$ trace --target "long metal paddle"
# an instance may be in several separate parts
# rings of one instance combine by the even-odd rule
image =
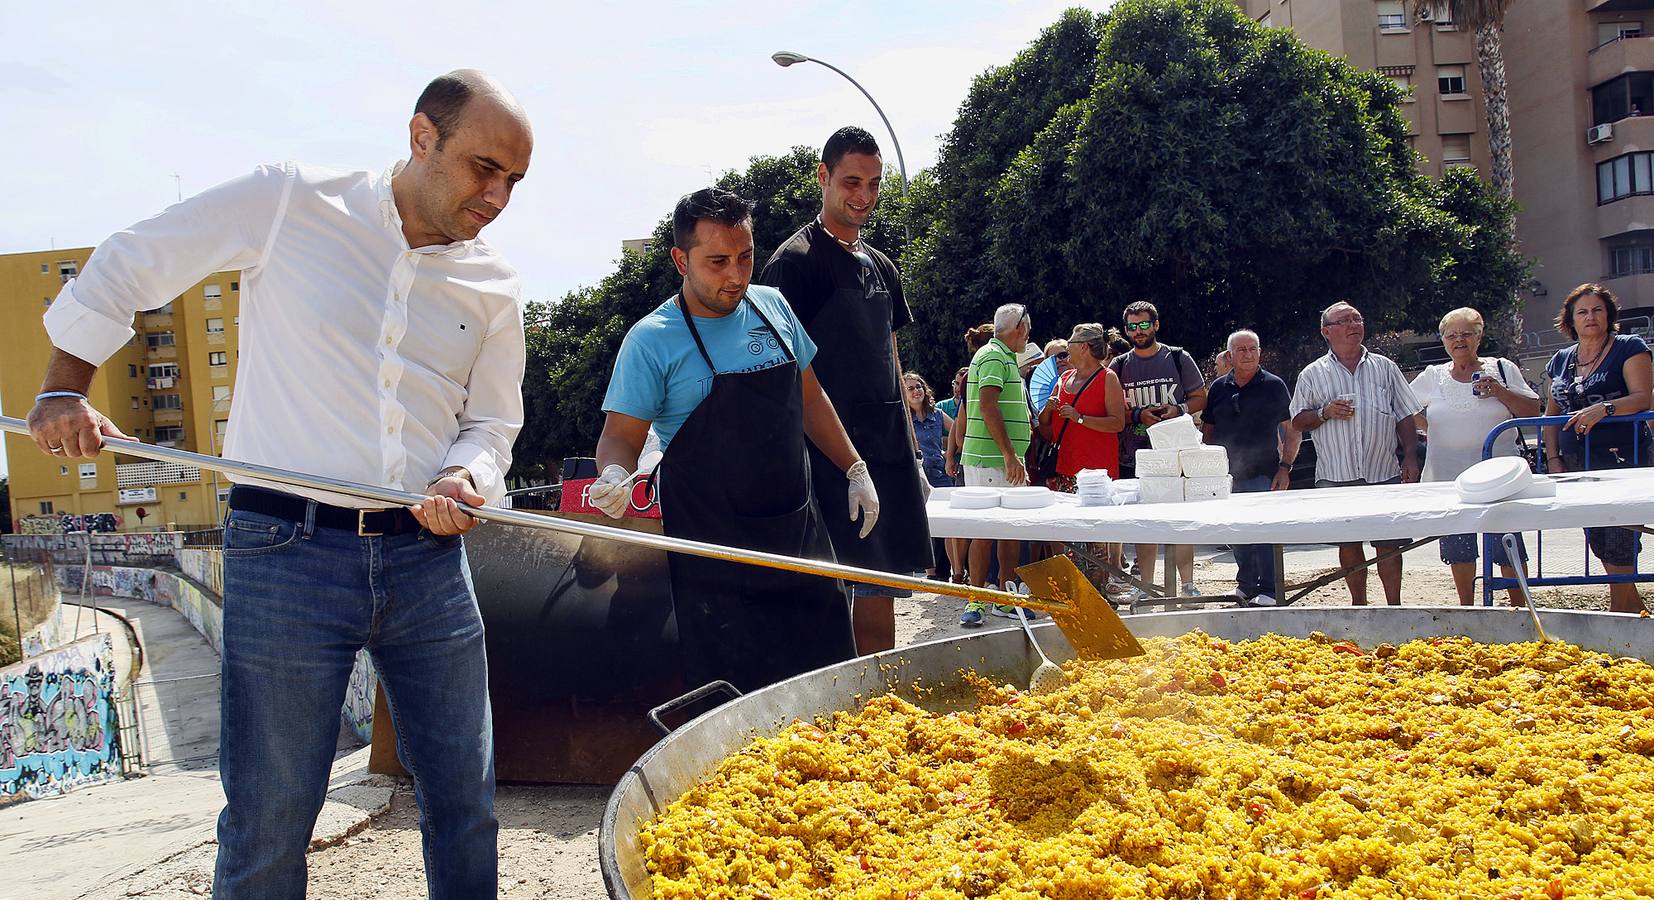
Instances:
[[[897,588],[942,594],[981,602],[1014,605],[1049,613],[1080,656],[1108,659],[1135,656],[1144,652],[1111,606],[1070,560],[1061,556],[1019,568],[1017,573],[1032,592],[1030,596],[752,550],[741,549],[489,506],[461,507],[466,513],[482,521],[568,533],[726,561]],[[419,494],[152,445],[143,442],[104,437],[105,447],[114,452],[164,462],[171,462],[294,487],[325,491],[404,508],[420,503],[426,498]],[[0,431],[29,435],[25,421],[0,415]]]

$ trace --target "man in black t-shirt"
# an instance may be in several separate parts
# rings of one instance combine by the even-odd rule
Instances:
[[[1243,329],[1228,336],[1228,349],[1234,369],[1212,383],[1202,415],[1202,429],[1206,443],[1223,446],[1226,450],[1235,493],[1289,489],[1290,471],[1299,447],[1299,434],[1289,426],[1291,395],[1283,381],[1261,367],[1261,348],[1255,331]],[[1271,545],[1244,545],[1233,548],[1238,568],[1235,596],[1244,605],[1272,606],[1276,604],[1274,555]]]
[[[819,215],[792,235],[774,253],[756,281],[779,289],[818,348],[811,366],[878,486],[881,503],[880,519],[864,540],[849,520],[844,473],[811,445],[811,475],[838,561],[852,565],[904,575],[924,571],[934,565],[924,504],[928,491],[901,386],[901,370],[893,332],[913,321],[894,264],[860,237],[876,205],[883,175],[882,157],[874,137],[853,125],[836,131],[825,144],[817,173],[823,201]],[[895,640],[893,598],[890,588],[856,585],[853,615],[859,654],[893,648]]]

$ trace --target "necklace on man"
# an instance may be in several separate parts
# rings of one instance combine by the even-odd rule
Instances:
[[[817,224],[847,251],[853,254],[859,252],[859,233],[857,239],[853,241],[846,241],[840,238],[829,229],[827,229],[821,217],[818,214]]]

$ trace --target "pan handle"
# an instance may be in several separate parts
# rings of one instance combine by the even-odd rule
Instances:
[[[674,729],[663,722],[660,716],[715,694],[727,694],[731,700],[742,697],[742,692],[726,681],[718,680],[706,684],[678,697],[653,708],[647,714],[648,720],[664,735],[670,735]]]

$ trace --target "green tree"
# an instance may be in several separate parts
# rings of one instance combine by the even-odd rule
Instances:
[[[1288,32],[1262,28],[1225,0],[1124,0],[1099,21],[1071,11],[1009,66],[978,78],[947,147],[964,146],[984,121],[1009,122],[1016,112],[1043,106],[1040,121],[1016,120],[1022,142],[971,156],[972,167],[936,168],[943,211],[906,260],[923,288],[925,341],[914,342],[915,360],[933,377],[950,373],[963,356],[956,336],[1006,301],[1028,302],[1041,337],[1088,319],[1114,324],[1126,302],[1147,297],[1161,306],[1167,339],[1204,355],[1236,327],[1255,327],[1270,345],[1298,344],[1317,330],[1316,311],[1334,299],[1350,299],[1381,329],[1434,323],[1441,310],[1462,304],[1460,287],[1474,282],[1485,315],[1509,306],[1521,264],[1508,243],[1484,232],[1501,206],[1484,189],[1456,177],[1445,190],[1418,173],[1399,106],[1402,93],[1387,79],[1305,46]],[[1098,35],[1087,58],[1078,49],[1087,34]],[[1061,90],[1028,91],[1034,83],[1061,84]],[[1486,280],[1508,285],[1505,292],[1483,290]],[[1043,82],[1030,70],[1056,66]]]

